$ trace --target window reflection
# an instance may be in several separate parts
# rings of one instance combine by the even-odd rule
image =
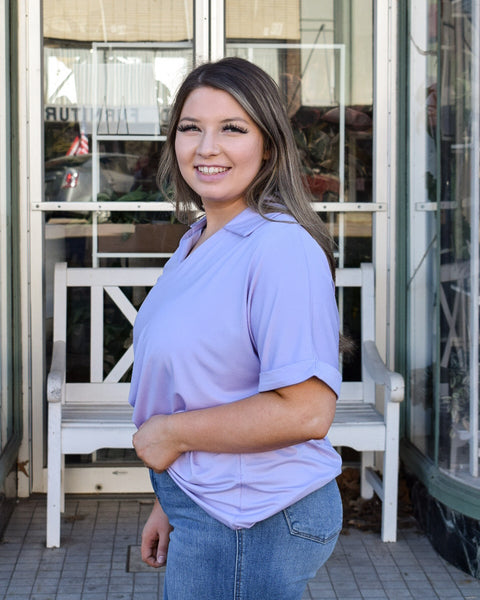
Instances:
[[[464,3],[461,8],[453,8],[442,1],[442,27],[440,31],[443,51],[440,57],[442,69],[438,85],[437,127],[439,144],[437,148],[441,166],[437,179],[443,202],[439,212],[440,258],[440,415],[442,427],[439,433],[439,465],[465,478],[478,477],[478,398],[472,388],[471,371],[479,367],[471,362],[472,345],[480,343],[478,339],[472,339],[470,333],[473,320],[478,320],[478,289],[472,289],[471,270],[472,253],[478,253],[478,246],[473,245],[478,224],[472,221],[472,171],[478,173],[478,165],[473,165],[471,151],[472,111],[479,108],[471,106],[472,64],[471,46],[472,40],[471,6]],[[471,313],[472,298],[477,298],[476,309]]]
[[[289,0],[281,0],[271,4],[226,0],[226,54],[250,60],[268,72],[280,87],[294,131],[306,183],[316,201],[324,203],[368,203],[373,201],[372,173],[373,141],[373,7],[372,2],[346,3],[329,0],[305,0],[301,3]],[[372,262],[372,214],[357,212],[336,213],[332,211],[322,215],[335,239],[337,264],[341,267],[358,267],[360,262]],[[359,295],[349,291],[339,298],[343,330],[359,348],[360,324]],[[359,361],[344,361],[343,375],[346,382],[360,379]]]
[[[186,229],[173,221],[171,211],[105,210],[94,212],[88,210],[92,202],[110,202],[155,203],[164,200],[154,181],[171,103],[177,87],[193,63],[193,1],[172,2],[168,0],[61,0],[43,0],[44,52],[44,149],[45,161],[44,200],[55,204],[56,210],[45,212],[45,239],[46,345],[47,363],[50,355],[53,305],[53,269],[56,262],[67,262],[70,267],[163,265]],[[89,381],[88,350],[90,321],[88,296],[82,289],[69,292],[68,307],[67,377],[69,381]],[[111,307],[107,307],[104,340],[104,373],[108,372],[128,346],[131,325]],[[107,450],[91,456],[68,458],[76,462],[130,460],[129,453]],[[139,307],[145,295],[126,288],[125,293],[135,307]]]
[[[267,11],[262,3],[248,3],[247,8],[237,0],[226,0],[226,53],[251,60],[268,72],[277,82],[284,96],[300,152],[306,180],[312,193],[319,202],[372,202],[372,150],[373,146],[372,115],[373,80],[372,75],[372,38],[373,8],[371,2],[363,2],[360,10],[356,3],[346,6],[331,0],[307,0],[301,3],[285,0],[276,3]],[[250,18],[241,20],[235,17],[240,9],[249,11]]]
[[[472,185],[478,185],[478,166],[472,163],[471,148],[472,114],[471,89],[473,79],[471,46],[472,38],[471,8],[469,3],[431,2],[425,8],[427,31],[413,31],[414,42],[421,48],[423,43],[428,43],[429,51],[422,56],[415,48],[412,54],[410,85],[411,112],[410,149],[412,155],[410,163],[410,242],[409,319],[410,352],[409,356],[411,408],[408,431],[411,440],[421,452],[430,457],[439,467],[471,484],[478,485],[478,390],[472,389],[472,371],[478,372],[478,365],[472,362],[472,352],[480,341],[471,337],[472,323],[478,319],[478,290],[472,288],[471,264],[474,253],[478,255],[478,224],[472,220]],[[418,91],[423,75],[423,94]],[[442,18],[437,21],[437,9]]]
[[[133,240],[139,238],[155,240],[150,251],[166,254],[172,251],[170,236],[139,235],[137,226],[162,222],[170,226],[172,219],[171,212],[100,211],[82,210],[76,203],[97,201],[152,202],[165,200],[156,187],[155,176],[172,102],[177,88],[187,71],[192,67],[193,53],[192,30],[193,2],[172,3],[159,0],[127,3],[102,0],[83,2],[52,2],[47,0],[44,4],[44,52],[45,178],[44,201],[62,204],[62,211],[46,212],[46,262],[64,260],[78,266],[99,265],[98,252],[116,253],[113,241],[119,236],[130,240],[130,246],[139,247]]]

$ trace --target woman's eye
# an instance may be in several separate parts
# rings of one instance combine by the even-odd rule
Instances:
[[[237,133],[241,133],[246,134],[248,131],[244,127],[231,123],[224,125],[224,131],[229,131]]]
[[[177,130],[178,132],[197,131],[199,130],[197,126],[194,124],[182,124],[177,126]]]

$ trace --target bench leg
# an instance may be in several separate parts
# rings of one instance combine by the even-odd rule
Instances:
[[[382,525],[381,538],[383,542],[395,542],[397,537],[397,506],[398,502],[397,498],[398,494],[398,470],[384,470],[383,478],[384,494],[382,505]]]
[[[383,473],[382,533],[381,534],[382,541],[387,542],[395,542],[397,538],[397,519],[398,497],[399,459],[399,404],[396,402],[386,402],[386,421],[387,425],[386,436],[386,445],[384,454]]]
[[[390,448],[388,444],[384,455],[383,476],[383,491],[382,514],[382,528],[381,537],[383,542],[395,542],[397,538],[397,526],[398,494],[399,463],[398,448],[398,441],[395,441]]]
[[[47,518],[46,547],[51,548],[60,547],[60,520],[61,498],[62,493],[61,474],[62,459],[61,450],[61,427],[60,423],[61,415],[61,403],[50,403],[48,413],[48,462],[47,485]]]
[[[361,462],[360,485],[360,491],[362,499],[369,499],[373,497],[374,489],[367,480],[366,473],[367,468],[374,466],[374,451],[362,451],[361,454]]]
[[[65,512],[65,456],[62,452],[61,456],[61,460],[60,481],[60,512],[63,513]]]

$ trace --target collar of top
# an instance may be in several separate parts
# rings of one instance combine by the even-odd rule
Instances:
[[[265,218],[255,211],[247,207],[222,228],[241,237],[247,237],[257,229],[265,222]],[[198,221],[192,224],[189,237],[205,227],[206,217],[204,216]],[[285,220],[292,220],[288,215],[275,213],[268,213],[268,219],[276,220],[280,217]]]

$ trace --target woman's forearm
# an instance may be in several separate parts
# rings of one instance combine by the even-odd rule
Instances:
[[[332,390],[318,379],[312,378],[304,382],[273,391],[263,392],[237,402],[201,410],[151,417],[134,436],[134,445],[140,458],[155,470],[165,470],[179,455],[189,451],[202,451],[216,453],[247,453],[267,451],[292,445],[311,439],[320,439],[326,435],[334,417],[336,397]]]
[[[335,407],[335,396],[328,387],[318,381],[309,381],[277,391],[263,392],[241,401],[200,411],[180,413],[171,416],[170,424],[172,437],[182,452],[194,450],[213,452],[241,453],[266,451],[325,436],[333,419]]]

